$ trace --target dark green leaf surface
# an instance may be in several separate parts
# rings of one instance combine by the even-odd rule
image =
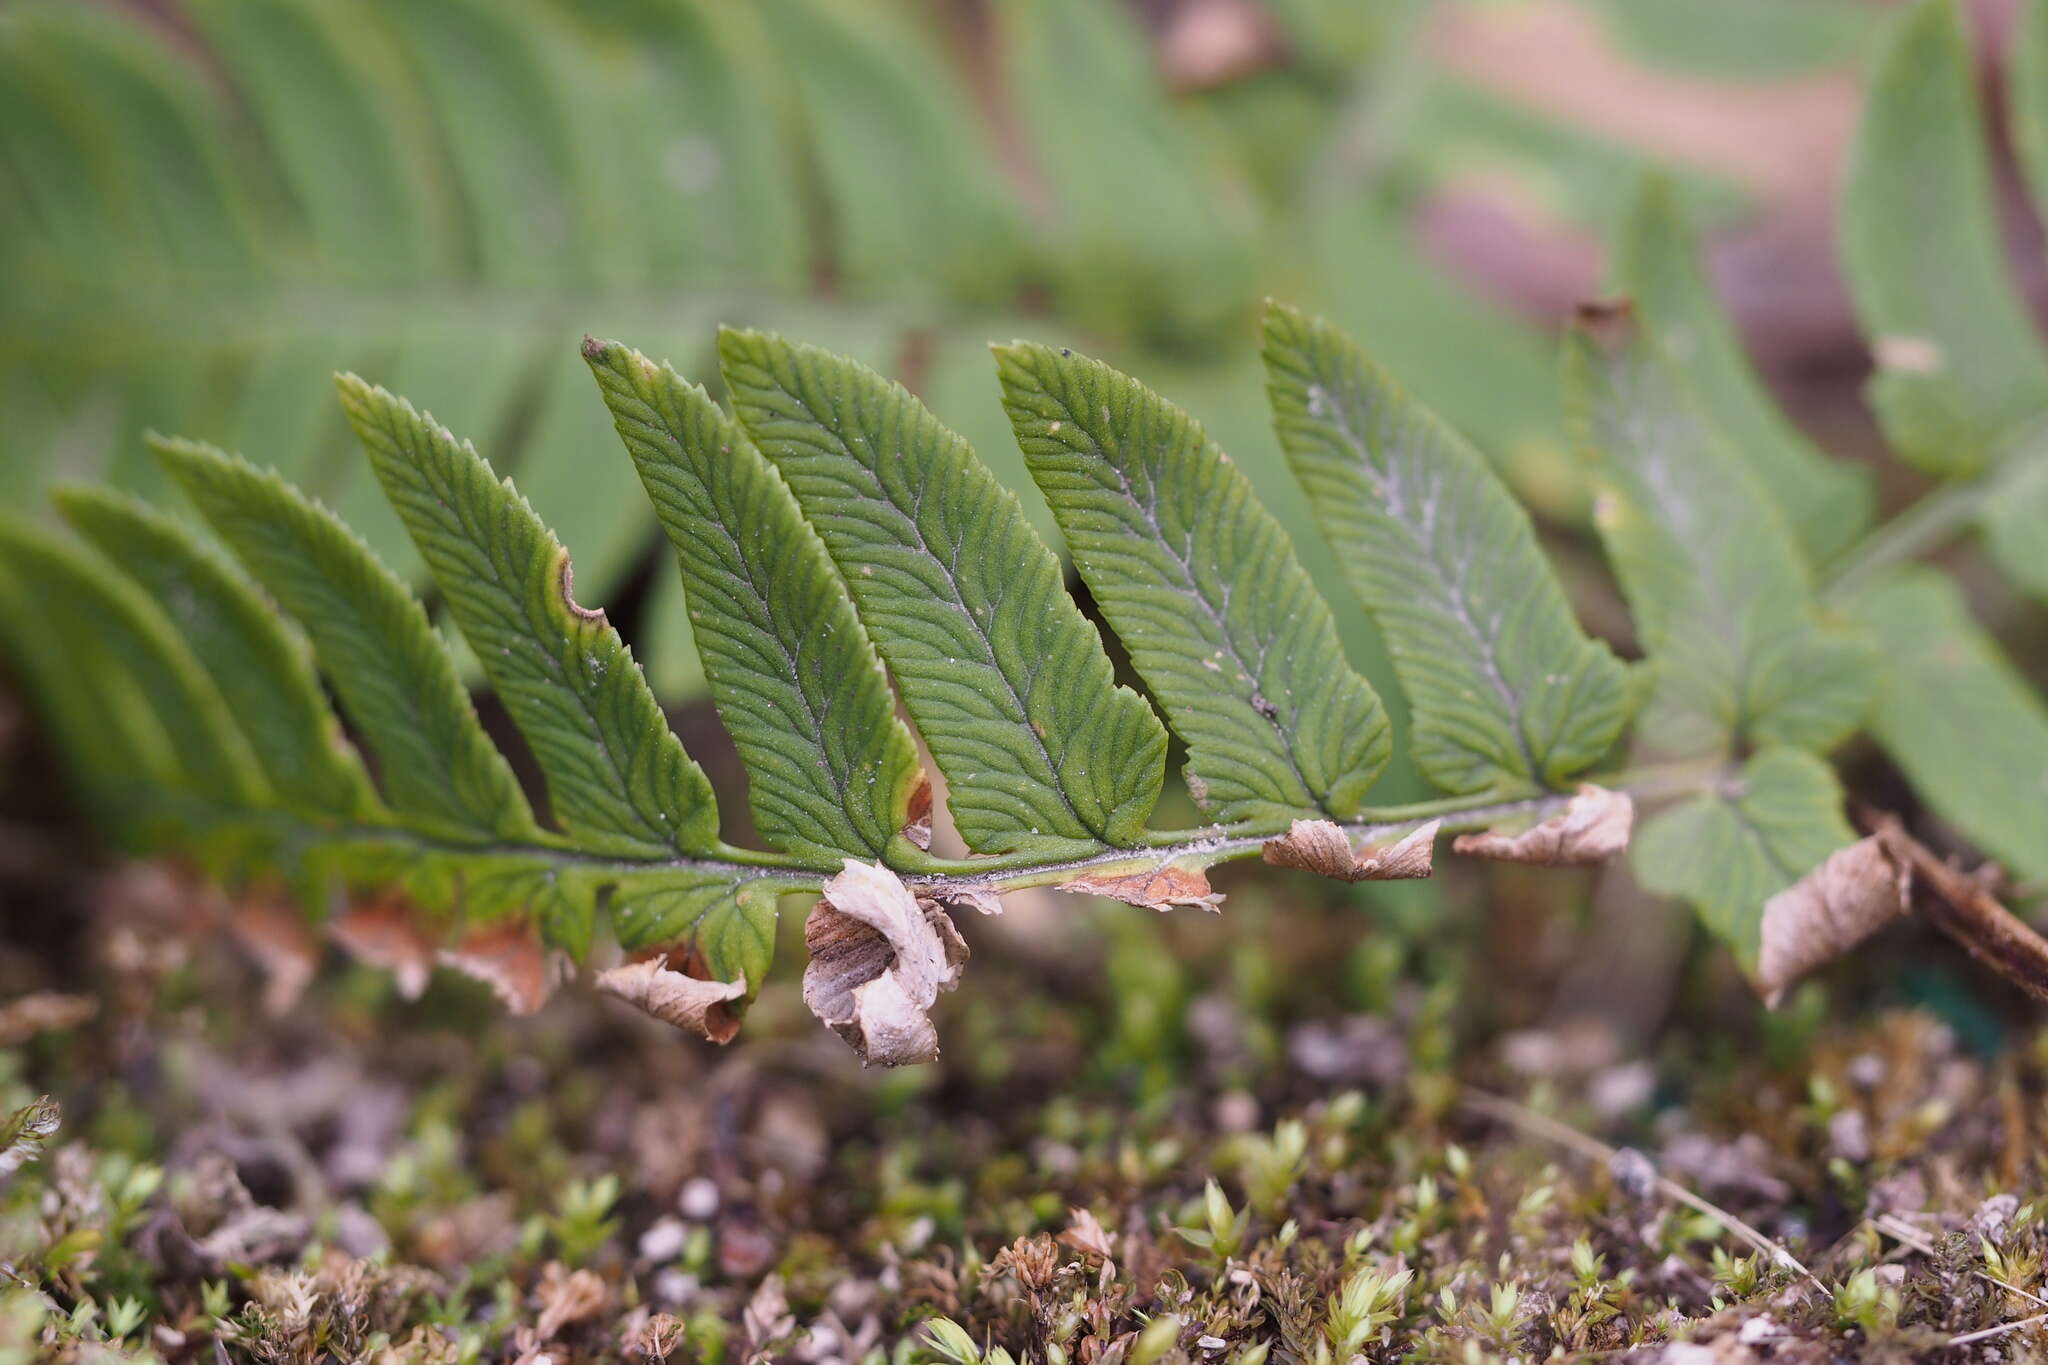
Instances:
[[[1276,305],[1268,310],[1264,348],[1278,436],[1354,586],[1385,633],[1414,714],[1413,753],[1424,774],[1445,790],[1464,792],[1562,782],[1601,758],[1628,720],[1624,669],[1607,648],[1583,635],[1527,518],[1478,453],[1378,370],[1349,339],[1328,323]]]
[[[784,477],[830,551],[949,786],[949,804],[964,840],[977,851],[1071,852],[1101,843],[1126,846],[1136,840],[1161,788],[1166,734],[1142,698],[1117,684],[1098,636],[1063,589],[1058,563],[1025,522],[1014,494],[1000,486],[960,438],[943,427],[907,390],[848,360],[759,333],[727,331],[720,337],[724,378],[739,420]]]
[[[1932,808],[1983,849],[2026,879],[2048,878],[2048,705],[1972,618],[1956,586],[1932,571],[1904,571],[1860,596],[1852,611],[1878,641],[1885,660],[1884,679],[1872,725],[1876,738]]]
[[[1781,513],[1741,460],[1732,454],[1665,353],[1624,314],[1593,320],[1573,334],[1566,364],[1581,444],[1600,485],[1595,521],[1637,621],[1642,644],[1657,672],[1657,687],[1642,733],[1652,747],[1675,753],[1716,752],[1749,742],[1825,750],[1849,734],[1868,708],[1876,662],[1862,636],[1822,623],[1813,606],[1806,568]]]
[[[1688,380],[1725,434],[1729,447],[1782,505],[1810,563],[1824,563],[1843,550],[1868,525],[1875,508],[1874,488],[1867,469],[1829,459],[1793,427],[1760,383],[1704,272],[1699,244],[1667,181],[1648,179],[1616,247],[1615,281],[1646,326],[1683,367]]]
[[[996,351],[1007,411],[1034,479],[1044,492],[1089,589],[1188,749],[1188,780],[1199,807],[1218,820],[1282,824],[1312,807],[1342,819],[1356,813],[1391,751],[1387,720],[1376,693],[1347,664],[1328,609],[1243,474],[1186,413],[1099,361],[1020,342]]]
[[[273,788],[286,803],[312,815],[349,820],[373,815],[379,805],[373,787],[321,692],[307,649],[239,572],[176,520],[132,497],[99,487],[70,487],[57,493],[58,505],[74,526],[150,594],[212,679]]]
[[[901,831],[920,772],[913,739],[897,718],[887,676],[822,545],[774,468],[704,392],[623,345],[591,340],[583,352],[678,558],[693,633],[716,704],[747,768],[749,800],[761,835],[777,848],[826,856],[883,855]]]
[[[1636,876],[1651,890],[1694,903],[1710,929],[1731,945],[1747,969],[1756,967],[1764,904],[1856,838],[1841,812],[1842,794],[1832,770],[1820,759],[1799,749],[1769,748],[1755,755],[1721,792],[1692,798],[1654,816],[1638,831],[1630,852]]]
[[[570,556],[512,486],[498,477],[472,447],[383,389],[346,375],[339,380],[343,405],[389,498],[412,535],[453,614],[546,776],[553,813],[568,832],[595,850],[644,854],[657,851],[705,852],[717,846],[717,807],[709,781],[675,738],[633,659],[602,612],[575,603]]]
[[[81,652],[75,667],[108,669],[128,677],[140,694],[141,706],[129,704],[129,722],[138,734],[147,734],[144,706],[160,726],[164,744],[158,769],[173,785],[224,803],[256,807],[271,797],[259,763],[216,686],[173,627],[141,590],[92,550],[9,515],[0,519],[0,562],[19,586],[24,601],[38,618],[37,629],[50,628],[72,640],[90,639],[92,646]],[[147,761],[147,748],[136,756]]]
[[[195,443],[162,440],[155,448],[176,481],[261,584],[307,631],[318,659],[349,716],[376,755],[383,792],[393,809],[472,839],[525,838],[535,834],[531,813],[506,760],[485,735],[449,656],[413,595],[331,514],[277,478],[239,459]]]
[[[2007,433],[2048,408],[2048,358],[2007,268],[1968,40],[1955,0],[1920,0],[1897,19],[1881,46],[1869,81],[1842,213],[1844,266],[1854,301],[1879,363],[1872,396],[1888,436],[1904,457],[1937,476],[1971,472],[1990,462]]]

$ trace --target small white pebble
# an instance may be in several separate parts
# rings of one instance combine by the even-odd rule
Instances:
[[[696,1177],[687,1182],[678,1195],[678,1208],[684,1217],[701,1222],[709,1219],[717,1213],[720,1203],[720,1197],[717,1185],[710,1178]]]
[[[668,1262],[680,1256],[688,1240],[688,1228],[682,1220],[672,1217],[664,1217],[650,1226],[639,1239],[638,1248],[641,1258],[651,1262]]]

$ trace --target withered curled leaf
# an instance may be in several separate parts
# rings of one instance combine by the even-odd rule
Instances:
[[[553,992],[548,957],[534,928],[520,923],[503,923],[473,930],[452,947],[441,949],[437,955],[439,962],[488,985],[509,1013],[523,1016],[537,1012]]]
[[[426,989],[434,964],[434,946],[416,925],[420,912],[401,898],[387,897],[348,910],[328,924],[328,935],[347,953],[366,965],[391,971],[398,994],[405,1000],[417,999]]]
[[[1100,895],[1136,906],[1164,911],[1176,908],[1196,908],[1214,911],[1219,910],[1222,894],[1213,891],[1204,871],[1168,863],[1142,872],[1114,876],[1082,875],[1059,884],[1058,890],[1071,893]]]
[[[847,859],[841,872],[824,883],[821,898],[806,921],[805,933],[810,959],[804,974],[803,999],[813,1013],[851,1045],[865,1064],[899,1065],[930,1061],[938,1055],[937,1035],[927,1015],[939,992],[956,986],[968,950],[944,910],[932,901],[921,901],[886,867]]]
[[[1881,836],[1873,835],[1839,850],[1789,888],[1771,897],[1764,906],[1756,978],[1768,1004],[1775,1006],[1788,986],[1809,972],[1844,953],[1909,910],[1910,870],[1885,847]]]
[[[1431,821],[1396,840],[1355,850],[1341,828],[1328,820],[1295,820],[1286,835],[1267,840],[1262,849],[1263,860],[1270,865],[1301,869],[1338,880],[1353,881],[1427,878],[1432,875],[1434,840],[1442,821]]]
[[[907,841],[919,849],[928,851],[931,846],[933,827],[934,792],[931,778],[927,775],[922,777],[909,799],[904,826],[902,832]]]
[[[302,917],[272,888],[250,891],[235,908],[229,924],[235,938],[256,963],[264,978],[262,1005],[265,1014],[275,1019],[289,1012],[315,976],[318,963],[318,946]]]
[[[1453,851],[1498,860],[1546,866],[1582,866],[1603,863],[1627,849],[1633,822],[1633,802],[1627,794],[1583,783],[1564,811],[1522,831],[1508,834],[1496,829],[1457,837]]]
[[[946,910],[956,912],[970,909],[984,916],[1000,915],[1003,911],[1001,893],[991,888],[970,886],[950,889],[936,894],[933,898]]]
[[[670,954],[662,952],[601,971],[596,978],[597,987],[622,999],[655,1018],[718,1043],[728,1043],[739,1030],[739,1020],[729,1004],[746,996],[747,985],[744,977],[730,982],[708,980],[670,966]]]
[[[590,1319],[601,1310],[607,1297],[606,1282],[595,1272],[584,1267],[569,1272],[559,1261],[550,1261],[543,1269],[534,1297],[540,1313],[534,1329],[540,1341],[551,1341],[567,1326]]]

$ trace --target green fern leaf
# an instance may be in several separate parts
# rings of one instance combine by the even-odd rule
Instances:
[[[637,665],[602,612],[575,603],[570,556],[510,483],[501,481],[475,450],[389,392],[344,375],[338,381],[344,407],[388,496],[415,540],[453,614],[542,769],[554,815],[578,843],[606,853],[705,852],[717,847],[717,808],[709,781],[676,740]]]
[[[1968,40],[1956,0],[1921,0],[1896,20],[1880,47],[1867,88],[1842,214],[1844,268],[1859,315],[1879,361],[1871,396],[1888,435],[1902,456],[1933,475],[1972,473],[1991,461],[2012,429],[2048,410],[2048,357],[2007,271]]]
[[[384,795],[394,810],[474,840],[531,838],[536,833],[529,808],[508,764],[484,733],[449,656],[414,597],[337,518],[282,481],[240,459],[196,443],[160,439],[154,448],[177,483],[262,585],[307,630],[318,660],[377,759]]]
[[[782,474],[823,539],[949,785],[949,804],[964,840],[976,851],[1058,854],[1136,842],[1162,785],[1166,734],[1142,698],[1117,684],[1098,636],[1063,590],[1058,563],[1025,522],[1016,498],[906,390],[851,361],[759,333],[725,331],[720,346],[725,382],[739,420]]]
[[[286,803],[309,815],[345,819],[372,818],[380,806],[368,777],[323,696],[303,641],[289,635],[282,621],[234,568],[178,521],[132,497],[101,487],[70,487],[54,494],[60,509],[74,527],[147,591],[209,674],[263,768],[270,785]]]
[[[270,796],[260,765],[217,688],[171,624],[140,589],[92,551],[17,517],[0,516],[0,559],[37,617],[33,629],[54,629],[79,645],[77,669],[101,668],[129,678],[137,694],[113,715],[125,711],[130,734],[141,740],[136,757],[172,787],[232,806],[261,806]],[[160,728],[157,744],[147,741],[151,716]]]
[[[1090,591],[1189,751],[1187,773],[1199,807],[1219,820],[1282,825],[1310,807],[1342,819],[1355,814],[1391,752],[1387,718],[1374,690],[1347,665],[1328,607],[1299,564],[1280,526],[1258,501],[1248,480],[1188,415],[1126,376],[1101,363],[1043,346],[1020,343],[996,350],[1007,411],[1034,479],[1045,494]]]
[[[1878,641],[1885,659],[1885,680],[1871,725],[1878,740],[1934,810],[2026,879],[2048,878],[2048,707],[1972,618],[1955,585],[1931,571],[1909,569],[1864,592],[1851,610]]]
[[[2000,472],[2002,484],[1996,495],[1987,499],[1982,518],[1985,544],[1995,563],[2014,585],[2040,599],[2048,602],[2048,452],[2027,455],[2023,464],[2017,457]]]
[[[756,872],[724,872],[684,868],[628,873],[615,880],[608,902],[613,933],[627,950],[686,942],[700,955],[711,979],[730,981],[744,978],[751,996],[766,976],[774,956],[778,896],[786,891],[806,889]]]
[[[1687,377],[1727,437],[1729,448],[1781,503],[1810,563],[1826,563],[1867,527],[1876,507],[1873,483],[1867,470],[1831,459],[1814,447],[1787,419],[1759,382],[1729,321],[1716,300],[1702,264],[1700,247],[1668,181],[1647,179],[1616,246],[1615,280],[1648,328],[1685,367]]]
[[[1623,313],[1590,319],[1574,333],[1567,351],[1568,380],[1581,447],[1601,486],[1595,521],[1634,613],[1644,648],[1656,669],[1656,691],[1642,728],[1652,746],[1679,753],[1712,752],[1748,743],[1824,750],[1846,737],[1870,703],[1876,659],[1861,636],[1822,624],[1813,606],[1806,568],[1778,508],[1708,421],[1667,355]]]
[[[385,278],[457,259],[453,246],[453,206],[438,190],[436,168],[406,131],[424,118],[388,27],[362,6],[343,8],[310,0],[195,0],[190,12],[242,93],[263,118],[264,134],[319,251],[354,278]]]
[[[920,773],[913,739],[897,717],[887,677],[822,546],[777,472],[703,391],[627,347],[592,339],[583,351],[679,560],[691,624],[715,702],[748,770],[750,803],[763,838],[785,851],[824,855],[828,867],[845,854],[881,856],[897,844]]]
[[[1765,902],[1819,866],[1832,853],[1856,839],[1841,812],[1842,793],[1832,770],[1819,758],[1797,749],[1769,748],[1751,758],[1723,790],[1687,800],[1653,817],[1637,832],[1630,854],[1636,874],[1646,888],[1694,903],[1709,928],[1730,945],[1747,970],[1756,970]]]
[[[67,774],[87,807],[116,846],[132,848],[147,842],[135,799],[140,788],[175,781],[175,764],[150,706],[106,650],[95,629],[45,616],[31,588],[18,580],[0,552],[0,642],[5,644],[11,676],[55,741]]]
[[[1539,548],[1530,521],[1475,450],[1407,396],[1332,324],[1276,305],[1267,311],[1265,354],[1278,436],[1350,578],[1383,630],[1414,714],[1413,752],[1418,766],[1435,784],[1454,793],[1560,784],[1607,753],[1629,718],[1625,670],[1606,647],[1585,637]]]

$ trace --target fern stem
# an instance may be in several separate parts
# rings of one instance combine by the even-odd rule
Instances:
[[[1146,869],[1188,858],[1206,866],[1258,855],[1278,829],[1212,826],[1206,829],[1162,832],[1139,848],[1114,848],[1049,864],[1024,855],[984,859],[932,859],[925,869],[904,876],[907,883],[928,894],[1015,890],[1064,883],[1084,874]],[[1505,799],[1494,793],[1371,809],[1340,826],[1353,840],[1376,841],[1399,837],[1432,820],[1441,820],[1448,831],[1472,830],[1519,819],[1541,819],[1563,811],[1572,793],[1547,792]],[[1639,767],[1597,779],[1598,784],[1642,800],[1664,800],[1708,789],[1727,779],[1728,768],[1719,760]]]

